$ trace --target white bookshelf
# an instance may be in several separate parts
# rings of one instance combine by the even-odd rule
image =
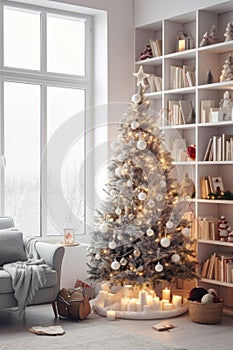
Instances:
[[[224,62],[230,52],[233,56],[233,40],[225,42],[224,34],[228,22],[232,22],[233,14],[233,1],[228,1],[221,4],[201,9],[188,13],[184,13],[179,16],[164,19],[158,22],[148,24],[144,26],[135,28],[135,65],[137,70],[140,64],[146,73],[162,76],[162,91],[146,93],[151,100],[151,108],[158,112],[163,111],[163,117],[161,122],[167,144],[170,148],[169,141],[178,137],[185,139],[187,145],[196,145],[196,161],[174,161],[178,179],[180,180],[184,172],[188,173],[195,183],[196,195],[190,204],[197,218],[211,215],[219,218],[224,214],[233,230],[233,200],[216,200],[202,199],[200,193],[200,176],[222,176],[224,184],[224,189],[233,192],[233,161],[203,161],[204,156],[209,138],[215,135],[233,135],[233,121],[201,123],[200,112],[201,100],[213,100],[217,108],[225,91],[233,90],[233,81],[219,82]],[[167,121],[168,100],[191,100],[195,113],[195,120],[192,124],[170,125]],[[186,65],[195,67],[196,75],[196,82],[195,86],[174,89],[170,89],[170,65],[181,66]],[[197,239],[197,252],[200,271],[203,261],[208,258],[215,252],[233,252],[233,243]],[[214,287],[224,300],[225,306],[233,308],[232,291],[233,284],[204,278],[198,281],[198,285],[208,288]],[[138,60],[149,39],[162,39],[162,56],[144,60]],[[194,47],[188,50],[177,52],[176,33],[183,30],[187,35],[191,34],[194,39]],[[205,32],[210,32],[212,25],[216,26],[219,36],[219,43],[200,47],[200,43]],[[206,77],[208,69],[210,69],[214,79],[213,84],[207,84]],[[196,236],[199,237],[197,228]],[[233,91],[231,96],[233,100]]]

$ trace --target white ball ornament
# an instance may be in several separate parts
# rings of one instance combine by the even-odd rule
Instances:
[[[149,200],[148,202],[148,206],[151,208],[152,208],[156,205],[155,204],[154,200]]]
[[[115,140],[111,142],[111,146],[112,150],[116,150],[116,149],[118,146],[118,140]]]
[[[155,271],[158,272],[162,272],[163,270],[163,265],[159,263],[161,262],[158,262],[155,267]]]
[[[141,254],[140,250],[139,249],[135,249],[133,253],[135,257],[139,257]]]
[[[110,249],[115,249],[116,247],[116,242],[114,241],[109,242],[109,245],[108,245]]]
[[[115,212],[118,216],[119,215],[121,214],[121,210],[118,206],[115,210]]]
[[[128,187],[131,187],[132,185],[132,181],[130,180],[128,180],[126,184],[127,184]]]
[[[117,167],[115,170],[115,174],[120,177],[122,173],[122,172],[121,168]]]
[[[128,218],[130,219],[128,220],[133,220],[134,219],[134,215],[132,214],[133,213],[129,214]]]
[[[117,195],[117,191],[113,190],[111,190],[110,193],[111,196],[114,197]]]
[[[171,257],[172,262],[177,263],[180,261],[180,256],[179,255],[175,253],[175,255],[174,253]]]
[[[117,157],[117,159],[119,162],[123,162],[125,160],[125,156],[123,154],[119,154]]]
[[[141,97],[139,93],[137,93],[133,95],[132,98],[132,102],[137,103],[139,103],[141,101]]]
[[[165,248],[169,247],[170,243],[170,242],[169,238],[165,237],[163,237],[160,242],[161,246]]]
[[[166,185],[166,181],[162,180],[159,182],[159,186],[162,188],[164,188]]]
[[[117,237],[118,240],[121,241],[123,240],[123,235],[122,234],[118,234]]]
[[[139,127],[139,123],[137,121],[133,121],[131,124],[131,128],[134,130],[138,128]]]
[[[190,234],[191,233],[190,228],[186,227],[185,226],[182,230],[182,233],[186,236],[188,237]]]
[[[109,228],[107,223],[105,222],[103,222],[99,227],[100,231],[103,233],[107,233]]]
[[[127,260],[123,257],[122,259],[121,257],[120,263],[122,266],[126,266],[127,264]]]
[[[150,237],[154,235],[154,232],[152,228],[148,228],[150,229],[147,229],[146,233],[148,234],[146,235]]]
[[[100,260],[101,258],[100,254],[98,252],[95,256],[96,261],[97,260]]]
[[[174,227],[174,223],[173,222],[169,220],[166,224],[166,226],[168,229],[172,229]]]
[[[111,264],[111,268],[114,270],[118,270],[120,267],[120,263],[116,260],[114,260]]]
[[[147,144],[145,140],[139,140],[137,143],[137,148],[140,150],[145,150],[147,146]]]
[[[162,193],[161,195],[160,193],[156,195],[156,200],[159,202],[161,202],[163,199]]]
[[[138,199],[142,201],[144,201],[146,198],[146,194],[144,192],[140,192],[138,195]]]

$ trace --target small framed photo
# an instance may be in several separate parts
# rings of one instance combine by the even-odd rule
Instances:
[[[224,187],[222,177],[213,177],[211,178],[212,182],[212,187],[214,194],[222,194],[220,193],[224,192]]]
[[[70,228],[71,229],[66,228],[65,230],[64,228],[64,244],[66,245],[73,244],[74,242],[74,229]]]

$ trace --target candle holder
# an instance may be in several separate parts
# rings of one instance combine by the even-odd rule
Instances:
[[[114,294],[110,292],[112,291],[100,290],[99,295],[98,295],[93,306],[93,311],[102,316],[106,316],[108,320],[113,320],[117,318],[136,319],[156,319],[161,318],[176,317],[186,312],[188,308],[187,306],[187,302],[182,302],[182,297],[178,295],[171,295],[171,290],[168,288],[164,288],[161,292],[161,297],[158,296],[153,289],[146,288],[141,290],[137,287],[127,285]],[[128,293],[129,289],[131,293]]]

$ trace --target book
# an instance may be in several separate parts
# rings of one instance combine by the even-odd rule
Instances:
[[[157,331],[166,331],[174,328],[176,327],[172,324],[167,322],[162,322],[164,323],[159,323],[152,326],[153,329]]]
[[[202,270],[201,275],[202,278],[206,278],[207,277],[207,273],[210,260],[211,259],[206,259],[208,260],[204,261]]]
[[[182,118],[183,120],[183,124],[186,124],[188,119],[192,114],[192,105],[191,101],[185,100],[179,100],[179,104]]]
[[[209,159],[210,152],[213,140],[211,136],[211,138],[209,140],[207,145],[205,154],[203,159],[204,161],[208,161]]]
[[[39,335],[53,335],[51,336],[61,335],[65,334],[65,332],[61,325],[57,325],[59,326],[49,326],[45,327],[41,326],[35,326],[28,329],[29,331],[30,332]]]
[[[207,278],[210,279],[212,279],[214,275],[214,266],[216,254],[215,252],[214,254],[212,254],[210,259],[209,266],[207,274]]]

